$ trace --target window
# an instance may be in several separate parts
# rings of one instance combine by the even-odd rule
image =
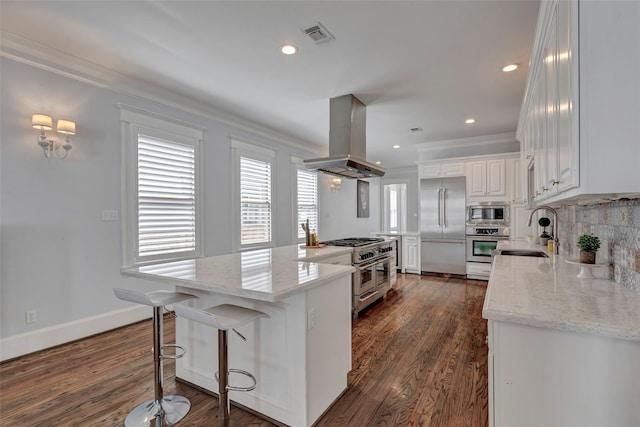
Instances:
[[[296,168],[297,197],[296,201],[297,219],[296,227],[298,240],[305,238],[305,234],[300,225],[308,220],[310,229],[318,231],[318,215],[317,192],[317,173],[300,168]]]
[[[203,129],[173,119],[121,105],[121,124],[123,133],[122,150],[124,156],[123,169],[124,178],[123,211],[123,262],[125,266],[148,263],[155,261],[178,260],[202,256],[200,217],[200,158]]]
[[[272,176],[274,152],[270,150],[242,142],[233,139],[232,143],[237,171],[235,174],[237,178],[236,193],[236,204],[239,208],[238,215],[238,233],[239,238],[236,242],[237,249],[271,246],[272,240],[273,197]]]
[[[138,255],[139,259],[196,251],[195,161],[195,147],[138,134],[138,208]]]
[[[382,213],[382,230],[385,232],[405,232],[407,228],[407,183],[395,183],[391,184],[383,184],[382,189],[383,194]]]
[[[240,156],[240,200],[241,208],[240,212],[241,216],[241,245],[267,243],[271,241],[271,163]]]

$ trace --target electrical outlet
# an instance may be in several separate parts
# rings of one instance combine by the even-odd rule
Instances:
[[[34,310],[30,310],[25,312],[25,320],[27,324],[35,323],[37,320],[37,312]]]
[[[311,308],[307,313],[307,329],[310,330],[314,328],[316,324],[316,313],[315,308]]]

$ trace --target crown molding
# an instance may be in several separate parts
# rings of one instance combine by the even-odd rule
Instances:
[[[505,133],[458,139],[435,141],[422,143],[416,145],[418,153],[436,151],[447,149],[467,148],[481,146],[487,147],[488,146],[514,142],[517,141],[514,131],[513,132]]]
[[[0,30],[0,56],[71,79],[100,88],[110,90],[124,95],[138,97],[165,106],[171,107],[202,118],[216,121],[295,148],[320,154],[327,152],[327,147],[310,141],[297,139],[265,126],[236,115],[227,112],[213,105],[206,104],[184,95],[155,84],[130,77],[69,54],[32,41],[11,33]]]

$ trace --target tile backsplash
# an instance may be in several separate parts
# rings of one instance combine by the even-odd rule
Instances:
[[[601,241],[601,246],[597,253],[596,263],[606,262],[610,263],[610,268],[593,268],[595,277],[613,279],[640,294],[640,199],[632,199],[592,205],[582,206],[578,205],[564,206],[558,209],[560,228],[559,238],[561,243],[560,249],[562,253],[573,258],[578,258],[579,251],[577,244],[579,236],[583,234],[592,234],[598,236]]]

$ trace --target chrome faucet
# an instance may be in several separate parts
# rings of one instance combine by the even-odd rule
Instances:
[[[528,222],[528,226],[530,227],[532,223],[532,219],[535,212],[539,210],[547,210],[551,212],[554,216],[554,230],[553,234],[554,248],[554,253],[559,255],[559,246],[558,233],[559,235],[558,228],[559,228],[558,215],[557,211],[553,208],[548,206],[541,206],[532,210]]]

